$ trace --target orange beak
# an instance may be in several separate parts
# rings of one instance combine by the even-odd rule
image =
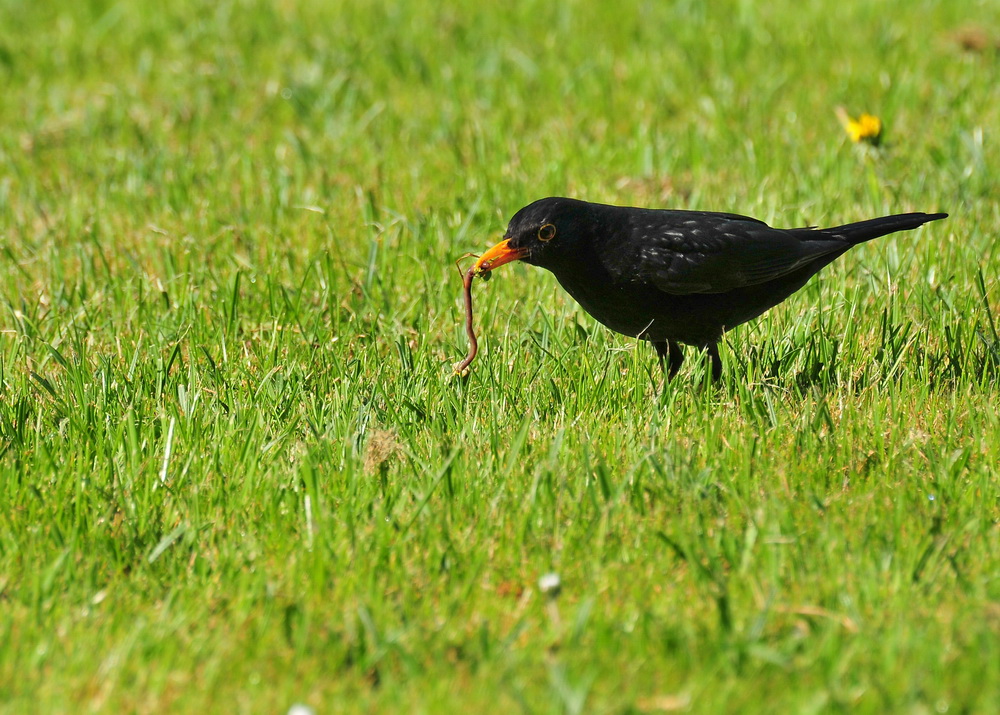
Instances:
[[[502,265],[513,261],[522,259],[527,256],[528,252],[526,248],[512,248],[509,246],[510,240],[506,239],[492,247],[477,260],[473,267],[473,274],[477,276],[490,271]]]

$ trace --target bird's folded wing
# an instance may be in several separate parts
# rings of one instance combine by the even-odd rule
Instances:
[[[704,221],[668,228],[656,236],[648,236],[640,250],[640,280],[648,281],[664,292],[674,294],[719,293],[772,281],[799,269],[820,258],[845,250],[849,245],[843,240],[809,229],[781,230],[746,221],[720,220],[716,222]]]

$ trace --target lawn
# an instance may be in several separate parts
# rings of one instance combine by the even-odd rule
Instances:
[[[1000,712],[1000,143],[1000,4],[974,1],[554,3],[131,0],[64,2],[0,0],[0,710],[7,712],[285,712],[296,702],[327,712],[984,712]],[[457,257],[492,246],[519,207],[548,194],[630,205],[739,211],[779,226],[834,225],[900,211],[948,211],[950,218],[852,250],[779,308],[726,335],[722,385],[705,386],[703,363],[693,358],[665,385],[652,348],[598,326],[541,270],[514,263],[474,288],[482,352],[464,381],[451,373],[466,348]],[[877,114],[886,127],[880,147],[851,143],[835,111]]]

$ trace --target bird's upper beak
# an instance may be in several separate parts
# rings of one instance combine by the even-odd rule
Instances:
[[[490,271],[504,264],[525,258],[528,254],[527,248],[514,248],[510,246],[510,239],[505,239],[492,247],[477,260],[473,267],[473,271],[474,275],[479,275]]]

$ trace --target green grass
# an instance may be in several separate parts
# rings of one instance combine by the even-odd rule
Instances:
[[[769,3],[454,3],[232,2],[0,2],[0,709],[12,712],[282,712],[298,701],[324,712],[888,712],[996,712],[1000,707],[1000,342],[998,4],[981,2]],[[698,359],[664,387],[651,348],[598,327],[540,270],[510,265],[474,291],[483,350],[466,382],[449,375],[465,348],[456,257],[492,245],[518,207],[552,193],[614,203],[740,211],[779,225],[828,225],[910,210],[951,212],[950,219],[853,250],[781,307],[726,336],[724,385],[706,390]],[[837,105],[882,116],[888,139],[878,152],[850,146],[833,112]],[[964,50],[955,34],[973,25],[986,34],[986,47]],[[540,594],[537,579],[552,571],[562,579],[558,599]]]

